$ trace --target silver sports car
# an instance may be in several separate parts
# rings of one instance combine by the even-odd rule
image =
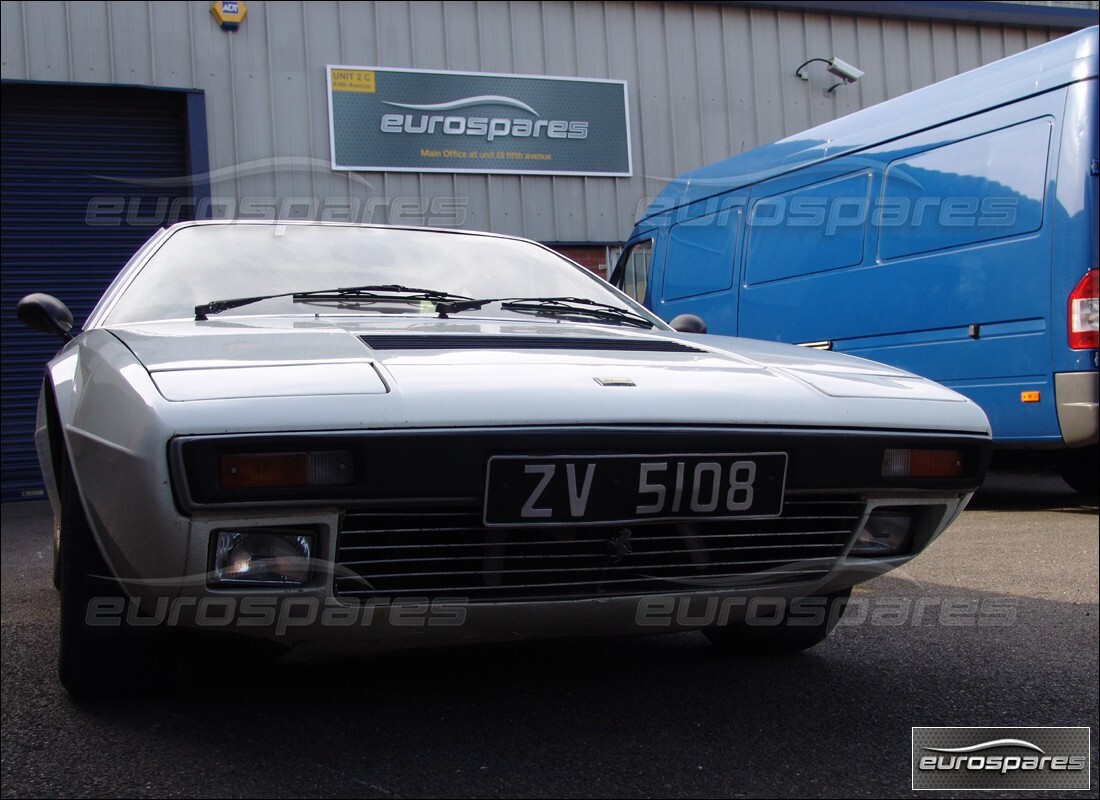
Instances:
[[[55,578],[61,597],[60,678],[77,698],[108,694],[171,675],[170,643],[204,634],[263,642],[297,653],[363,651],[533,637],[645,634],[698,628],[724,650],[742,653],[789,653],[821,642],[837,622],[853,585],[913,559],[958,515],[984,476],[991,448],[987,418],[974,403],[932,382],[881,364],[798,347],[678,331],[586,270],[536,243],[505,236],[446,230],[291,222],[197,222],[160,230],[130,259],[75,337],[72,316],[61,302],[41,293],[23,298],[18,313],[27,324],[66,339],[44,377],[35,439],[55,516]]]

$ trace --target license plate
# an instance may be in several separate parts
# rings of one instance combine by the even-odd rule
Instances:
[[[488,526],[613,524],[655,520],[729,519],[774,517],[781,514],[787,461],[786,453],[581,456],[493,456],[488,462],[483,523]]]

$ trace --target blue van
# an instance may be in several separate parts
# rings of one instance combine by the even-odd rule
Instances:
[[[1064,476],[1073,488],[1095,494],[1098,480],[1098,96],[1098,28],[1093,27],[676,178],[658,195],[636,225],[613,272],[612,281],[679,329],[765,339],[835,350],[893,364],[938,381],[972,398],[987,411],[998,446],[1054,453]]]

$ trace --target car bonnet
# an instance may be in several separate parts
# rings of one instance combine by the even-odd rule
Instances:
[[[164,398],[175,401],[319,395],[389,395],[406,421],[451,425],[610,422],[866,425],[984,432],[988,426],[980,410],[960,395],[924,379],[875,362],[761,342],[594,325],[462,320],[323,321],[252,319],[230,321],[145,323],[111,330],[148,370]],[[883,399],[909,402],[882,404]]]

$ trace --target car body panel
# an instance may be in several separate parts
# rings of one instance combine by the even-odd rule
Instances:
[[[110,324],[110,311],[139,267],[132,261],[87,328],[50,362],[36,437],[55,512],[61,515],[57,451],[69,459],[89,527],[111,573],[146,611],[168,600],[186,602],[173,624],[201,628],[203,609],[231,601],[236,633],[317,650],[373,649],[583,633],[653,633],[693,626],[666,615],[650,626],[643,600],[656,596],[697,604],[732,597],[731,620],[743,615],[745,598],[814,596],[847,588],[913,558],[958,515],[983,476],[991,445],[987,418],[973,402],[928,380],[863,359],[766,342],[678,333],[655,320],[650,328],[477,308],[447,315],[425,307],[318,310],[313,302],[293,313],[245,308],[204,320],[179,318]],[[764,452],[784,454],[785,505],[844,503],[848,514],[820,567],[800,555],[778,572],[769,567],[730,578],[677,565],[667,582],[638,569],[648,588],[602,590],[537,588],[530,596],[494,590],[496,534],[481,519],[488,502],[487,464],[492,457],[527,458],[549,474],[557,463],[593,473],[600,458],[623,457],[673,470],[678,460],[717,453],[693,474],[697,502],[701,475],[733,460],[726,503],[754,480],[735,470]],[[421,514],[452,517],[463,538],[484,543],[484,586],[420,593],[416,587],[357,594],[364,562],[348,552],[374,548],[375,517],[392,513],[415,520],[393,534],[428,553],[438,544],[419,540],[434,522],[418,522]],[[294,585],[237,586],[218,583],[210,571],[218,532],[286,530],[313,537],[309,579]],[[224,453],[346,452],[355,482],[310,488],[233,491],[225,481]],[[648,529],[648,521],[610,527],[580,519],[546,539],[618,551],[604,567],[615,570],[647,530],[690,543],[701,529],[720,537],[728,523],[693,517],[678,506]],[[911,516],[912,545],[898,556],[850,557],[855,536],[879,509],[893,507]],[[956,448],[965,464],[958,476],[894,479],[882,470],[888,448]],[[306,601],[357,623],[337,625],[322,614],[287,622]],[[164,244],[171,231],[138,254],[144,258]],[[428,569],[448,558],[425,556]],[[405,617],[412,607],[431,613]]]

